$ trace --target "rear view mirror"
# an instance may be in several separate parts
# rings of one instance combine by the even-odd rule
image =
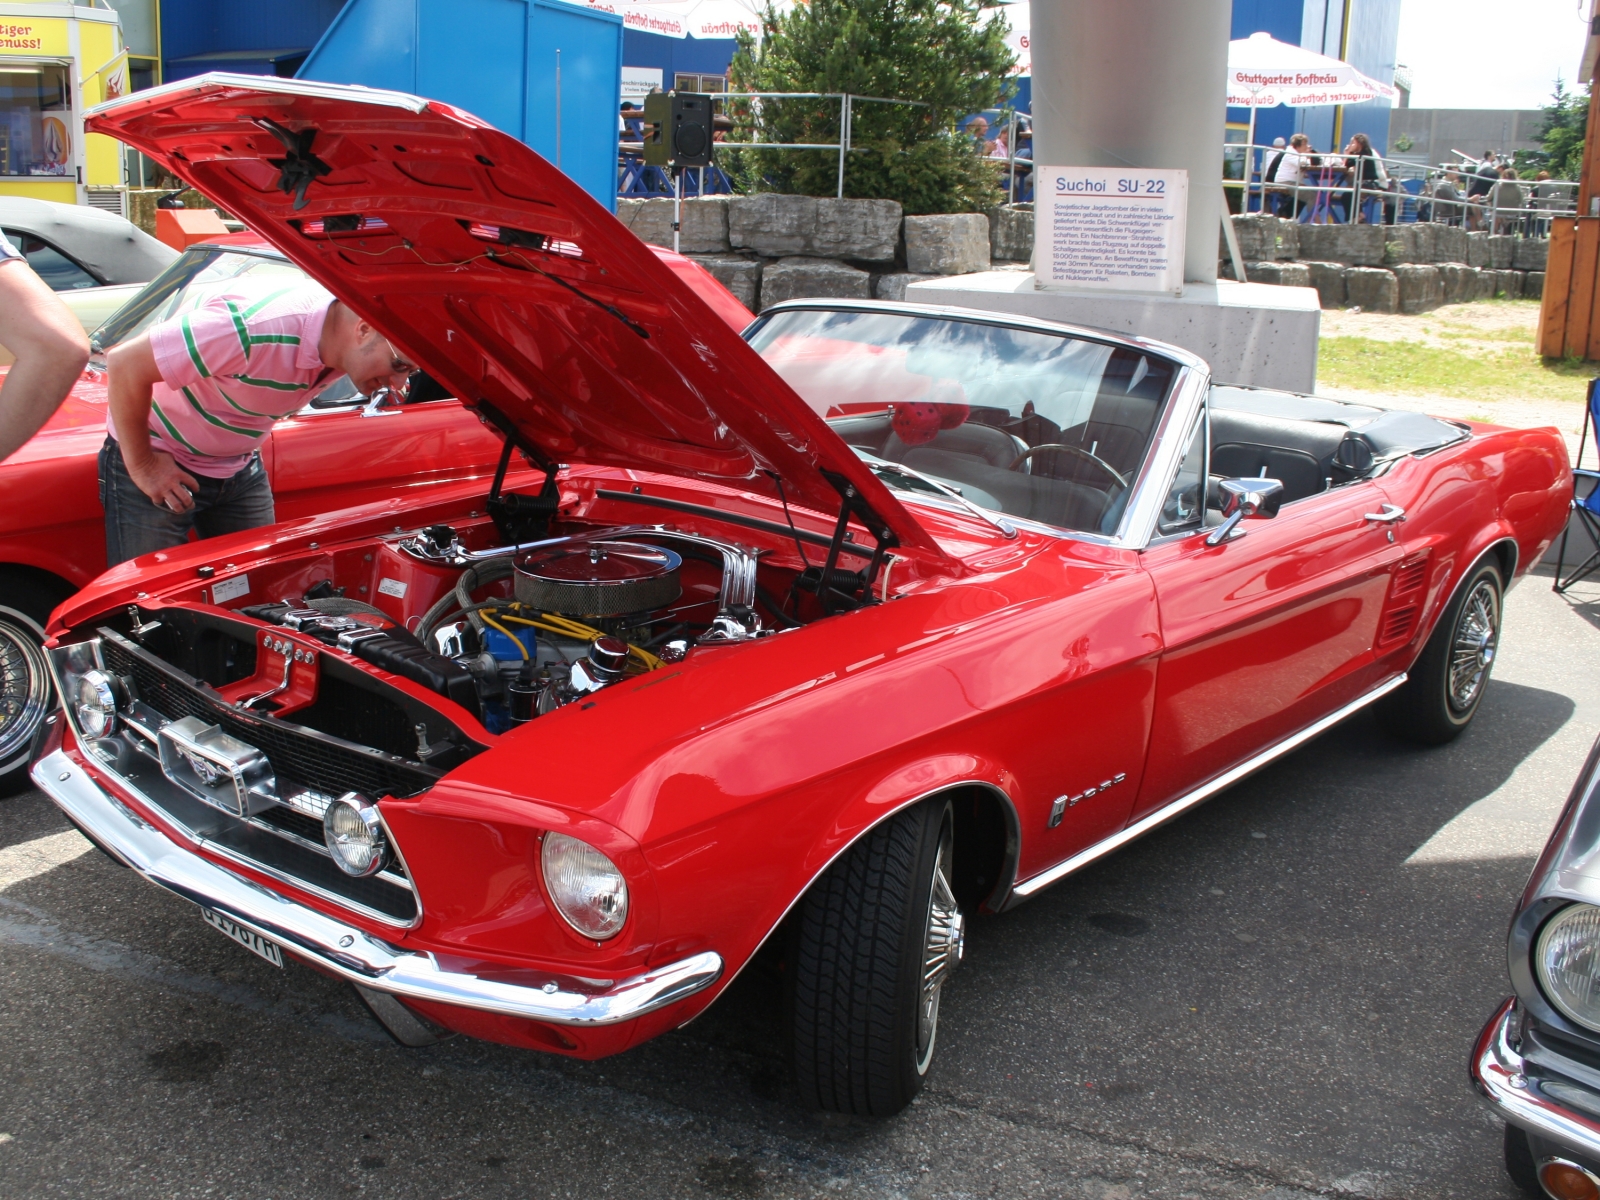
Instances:
[[[1226,520],[1206,537],[1207,546],[1215,546],[1243,534],[1238,527],[1245,518],[1270,518],[1276,516],[1280,506],[1283,486],[1279,480],[1255,478],[1222,480],[1219,486],[1222,495],[1221,510]]]

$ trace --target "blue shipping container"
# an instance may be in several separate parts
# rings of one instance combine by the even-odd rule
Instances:
[[[400,90],[460,107],[527,143],[614,213],[617,187],[618,102],[622,60],[622,21],[618,16],[554,0],[349,0],[298,71],[298,78]]]

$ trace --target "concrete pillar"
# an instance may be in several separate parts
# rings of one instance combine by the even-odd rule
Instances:
[[[1231,21],[1231,0],[1031,0],[1032,94],[1035,162],[1055,166],[1138,166],[1187,170],[1190,178],[1184,279],[1200,283],[1216,282],[1220,223],[1228,41]]]

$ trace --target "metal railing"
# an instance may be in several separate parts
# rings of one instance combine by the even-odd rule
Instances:
[[[747,142],[718,141],[713,144],[719,149],[789,150],[838,151],[837,197],[843,199],[846,157],[854,148],[851,143],[854,108],[857,103],[895,104],[928,107],[926,102],[842,93],[784,92],[712,92],[714,100],[752,100],[758,102],[766,100],[805,99],[838,100],[840,104],[840,139],[834,143]],[[749,127],[754,123],[746,121],[741,124]]]
[[[1292,184],[1262,178],[1280,147],[1225,142],[1223,187],[1236,190],[1241,212],[1263,211],[1274,197],[1281,214],[1310,223],[1347,223],[1376,215],[1378,223],[1400,224],[1421,221],[1496,232],[1543,236],[1552,218],[1575,213],[1577,183],[1563,180],[1495,180],[1484,195],[1467,196],[1474,179],[1470,164],[1425,164],[1371,154],[1372,165],[1349,169],[1345,153],[1305,153],[1313,161]],[[1440,197],[1436,191],[1451,171],[1457,172],[1455,196]],[[1371,180],[1381,162],[1388,184]],[[1507,204],[1507,183],[1516,185]]]

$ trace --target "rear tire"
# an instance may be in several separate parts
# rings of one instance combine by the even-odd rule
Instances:
[[[1383,701],[1382,715],[1393,733],[1423,745],[1443,745],[1453,740],[1470,724],[1486,690],[1498,644],[1502,619],[1503,582],[1499,569],[1487,561],[1476,568],[1458,590],[1410,672],[1408,681]]]
[[[1536,1164],[1526,1132],[1520,1128],[1507,1124],[1504,1133],[1504,1162],[1507,1173],[1514,1185],[1526,1195],[1537,1200],[1547,1200],[1546,1193],[1538,1181]]]
[[[53,587],[31,578],[0,573],[0,651],[0,797],[11,796],[32,786],[27,773],[34,736],[57,702],[43,649],[44,628],[52,609],[72,592],[64,583]]]
[[[964,920],[951,890],[954,821],[949,800],[936,798],[905,810],[868,831],[829,868],[801,900],[793,927],[787,987],[793,1060],[801,1096],[815,1108],[864,1116],[888,1117],[904,1108],[918,1094],[932,1065],[942,987],[963,953]]]

